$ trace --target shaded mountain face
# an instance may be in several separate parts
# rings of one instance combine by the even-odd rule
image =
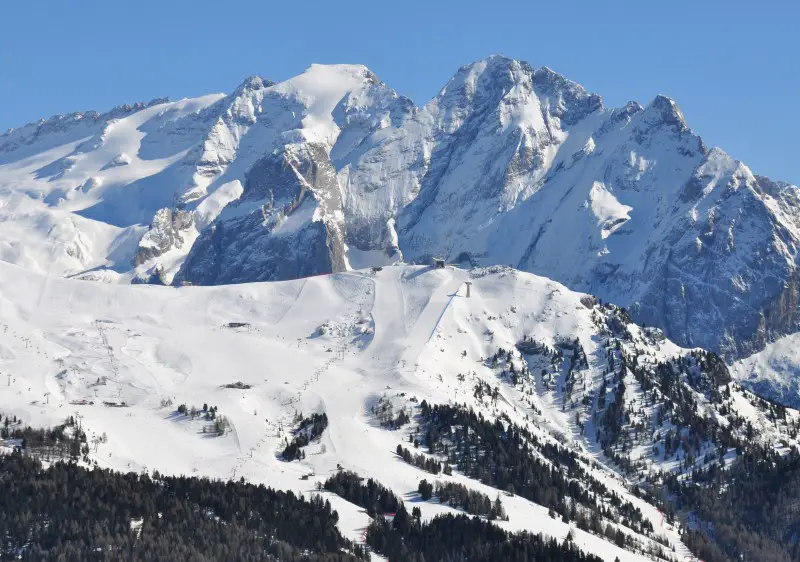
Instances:
[[[73,114],[13,130],[0,137],[1,259],[36,269],[91,279],[206,284],[286,279],[396,262],[425,262],[433,256],[475,265],[504,264],[543,275],[629,308],[637,320],[660,327],[677,343],[720,351],[728,360],[749,355],[777,337],[798,330],[797,244],[800,237],[799,188],[759,176],[718,148],[709,149],[689,128],[675,102],[660,95],[646,106],[633,102],[617,109],[604,108],[601,98],[547,68],[534,69],[524,62],[496,56],[462,67],[434,99],[419,109],[360,65],[313,66],[295,78],[276,84],[259,77],[250,78],[229,95],[125,106],[106,114]]]
[[[248,172],[242,196],[228,207],[197,239],[174,282],[214,285],[252,281],[269,281],[299,278],[331,271],[342,271],[346,268],[341,194],[336,179],[336,174],[323,145],[312,143],[289,147],[258,160]]]

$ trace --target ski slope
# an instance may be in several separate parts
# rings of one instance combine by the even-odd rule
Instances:
[[[400,266],[314,277],[295,281],[212,287],[173,287],[103,284],[46,276],[0,262],[0,411],[17,416],[32,426],[49,426],[75,414],[89,435],[92,459],[103,468],[244,479],[309,494],[339,466],[378,480],[421,509],[426,518],[453,508],[419,500],[416,491],[420,479],[453,479],[494,498],[499,491],[459,474],[431,476],[397,458],[396,445],[408,442],[409,431],[383,429],[369,410],[382,398],[403,405],[412,397],[434,404],[464,403],[495,419],[501,412],[550,441],[567,436],[588,462],[604,460],[579,440],[569,417],[542,398],[537,403],[547,421],[531,418],[524,396],[511,387],[502,387],[502,401],[492,406],[472,396],[474,379],[498,380],[485,361],[500,345],[510,348],[526,334],[551,343],[561,336],[578,336],[594,356],[591,311],[579,301],[581,297],[553,281],[503,268],[492,271]],[[509,529],[541,532],[563,539],[570,531],[578,545],[610,561],[643,559],[548,515],[548,509],[516,496],[501,496],[510,521],[498,523]],[[320,441],[307,446],[304,460],[286,463],[278,457],[300,413],[325,412],[330,422]],[[658,532],[675,545],[674,561],[689,555],[674,529],[665,528],[659,511],[629,494],[620,475],[601,464],[590,469],[594,476],[643,510]],[[176,413],[178,404],[199,407],[215,405],[231,426],[222,437],[203,432],[206,422]],[[358,541],[369,521],[362,509],[331,495],[343,533]],[[248,389],[223,388],[235,381],[252,386]],[[466,299],[464,281],[472,281],[472,297]],[[662,347],[664,354],[680,351],[670,344]]]

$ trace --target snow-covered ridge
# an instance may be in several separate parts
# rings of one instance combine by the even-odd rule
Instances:
[[[0,139],[7,140],[0,146],[0,150],[8,148],[7,142],[12,141],[17,143],[22,142],[31,142],[41,135],[59,131],[63,131],[79,123],[103,121],[126,116],[151,106],[170,102],[168,97],[159,97],[147,102],[136,102],[132,104],[121,104],[104,113],[93,111],[76,112],[54,115],[49,118],[26,124],[20,127],[14,127],[7,129],[5,133],[0,135]]]
[[[504,264],[540,274],[630,308],[636,319],[660,327],[678,343],[717,350],[730,360],[748,356],[776,338],[797,331],[797,251],[800,235],[798,187],[754,175],[747,166],[716,148],[710,149],[689,127],[675,101],[661,94],[645,106],[632,102],[619,109],[604,108],[600,96],[549,69],[493,55],[459,69],[434,99],[418,108],[361,65],[313,65],[301,75],[279,83],[251,76],[230,94],[122,107],[105,114],[77,114],[23,127],[0,138],[0,259],[39,271],[105,281],[209,284],[282,279],[396,262],[426,262],[433,256],[476,265]]]

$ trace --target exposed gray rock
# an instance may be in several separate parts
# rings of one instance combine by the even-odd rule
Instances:
[[[258,161],[248,173],[244,194],[227,215],[220,216],[201,236],[193,247],[176,278],[174,283],[214,284],[289,279],[339,271],[346,269],[340,192],[335,171],[324,148],[316,143],[289,146]]]
[[[162,255],[171,249],[183,247],[186,232],[194,226],[194,213],[184,210],[173,210],[165,207],[157,212],[149,229],[141,239],[134,262],[137,266],[151,259]]]

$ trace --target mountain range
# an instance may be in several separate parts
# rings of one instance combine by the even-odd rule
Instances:
[[[523,62],[496,56],[460,68],[435,98],[420,108],[393,90],[362,65],[311,66],[304,74],[277,84],[258,77],[247,78],[232,94],[122,106],[106,113],[73,113],[14,129],[0,137],[0,187],[3,201],[2,260],[53,273],[106,281],[211,284],[288,279],[396,262],[422,263],[434,256],[470,265],[503,264],[540,274],[629,308],[638,321],[660,327],[679,344],[716,350],[730,361],[750,355],[798,328],[797,243],[800,238],[798,187],[759,176],[718,148],[710,148],[688,127],[675,101],[659,95],[645,107],[633,101],[620,108],[604,108],[601,97],[545,67],[536,69]]]
[[[109,111],[62,114],[0,135],[0,366],[8,392],[0,392],[0,451],[17,448],[47,459],[73,439],[76,462],[95,468],[245,481],[328,498],[336,540],[325,548],[391,560],[440,560],[412,537],[445,521],[462,534],[464,521],[438,519],[458,511],[491,519],[523,549],[535,547],[523,530],[559,539],[548,547],[574,561],[582,550],[609,560],[759,559],[799,560],[796,486],[774,487],[800,473],[800,376],[797,251],[800,240],[800,190],[759,175],[691,131],[676,103],[666,96],[607,109],[600,97],[548,68],[493,55],[459,69],[435,98],[419,108],[361,65],[317,65],[282,83],[251,76],[230,94],[122,105]],[[383,526],[385,517],[358,492],[368,477],[371,497],[384,485],[384,512],[401,512],[398,496],[419,510],[412,525]],[[19,536],[6,530],[8,554],[26,551],[31,528],[23,524]],[[124,529],[153,525],[125,511]],[[30,427],[60,427],[56,444]],[[197,504],[198,513],[215,515],[215,508]]]

